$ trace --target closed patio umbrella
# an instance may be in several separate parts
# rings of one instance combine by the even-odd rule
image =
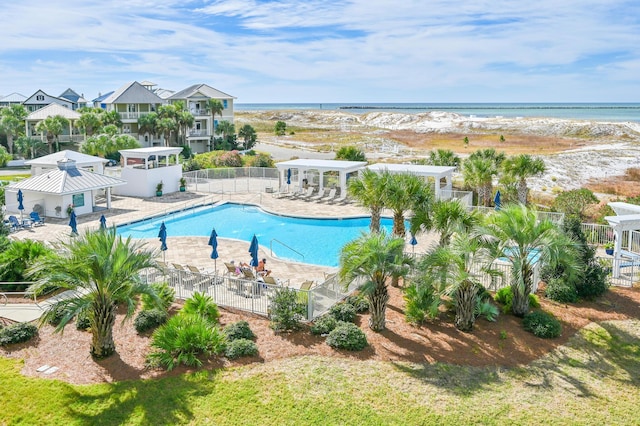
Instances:
[[[501,194],[499,190],[496,193],[494,200],[495,210],[500,210],[501,206]]]
[[[259,262],[258,257],[258,252],[259,246],[257,238],[254,233],[249,249],[249,252],[251,256],[251,259],[250,266],[255,267],[253,268],[257,267]]]
[[[23,218],[23,212],[24,208],[23,201],[23,194],[21,190],[19,188],[17,195],[18,207],[19,212],[20,210],[20,218],[22,224]]]
[[[167,235],[166,228],[164,221],[163,221],[160,228],[158,236],[161,243],[161,245],[160,249],[163,253],[163,261],[165,261],[165,252],[168,248],[166,242]]]
[[[99,218],[100,224],[100,230],[106,230],[107,226],[106,223],[106,219],[104,215],[101,215],[100,220]]]
[[[412,234],[411,233],[411,238],[410,243],[412,246],[412,250],[414,253],[415,249],[415,245],[419,244],[418,243],[418,242],[414,235]]]
[[[213,227],[208,243],[212,248],[211,258],[214,259],[214,270],[217,276],[217,259],[219,256],[217,249],[218,244],[217,239],[217,234],[215,230]]]
[[[77,218],[74,210],[72,210],[70,216],[70,220],[69,225],[71,228],[71,233],[72,235],[76,235],[78,234],[77,229]]]
[[[291,183],[291,168],[290,168],[288,169],[287,170],[287,182],[286,182],[289,186]]]

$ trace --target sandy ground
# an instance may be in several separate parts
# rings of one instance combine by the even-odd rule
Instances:
[[[433,147],[451,148],[463,158],[477,148],[490,146],[508,153],[527,152],[542,156],[548,169],[544,175],[530,181],[531,190],[546,192],[579,188],[589,181],[623,175],[627,169],[640,166],[640,122],[602,122],[545,118],[489,118],[471,117],[449,112],[433,112],[418,114],[410,114],[379,112],[360,114],[337,111],[268,111],[251,113],[238,113],[237,123],[265,123],[280,120],[285,121],[289,127],[297,126],[306,130],[305,135],[298,134],[276,137],[267,133],[261,134],[257,149],[270,152],[276,160],[288,159],[294,156],[310,158],[334,158],[333,150],[337,150],[341,144],[354,144],[364,150],[370,161],[402,162],[414,158],[424,158]],[[451,139],[462,140],[466,135],[472,140],[471,146],[465,148],[461,143],[451,146]],[[499,143],[496,135],[504,135],[509,143]],[[309,129],[318,131],[315,137],[309,135]],[[490,140],[474,146],[476,140]]]

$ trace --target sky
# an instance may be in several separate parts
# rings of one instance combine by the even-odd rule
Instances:
[[[640,3],[636,0],[539,0],[535,1],[471,0],[346,0],[342,1],[288,0],[261,1],[257,0],[24,0],[2,2],[0,17],[0,97],[17,92],[29,97],[39,89],[56,97],[70,87],[90,101],[129,82],[150,80],[162,89],[178,90],[202,82],[237,98],[235,103],[436,102],[640,102]]]

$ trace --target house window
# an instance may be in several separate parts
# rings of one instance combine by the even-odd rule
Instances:
[[[37,101],[44,101],[45,97],[42,95],[37,95],[36,98]]]
[[[228,102],[225,98],[225,100],[223,100],[223,106],[225,110],[228,106]]]
[[[128,104],[127,107],[127,111],[130,112],[136,112],[136,105],[134,104]]]

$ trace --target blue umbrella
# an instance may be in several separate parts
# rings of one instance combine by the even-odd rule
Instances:
[[[166,227],[164,221],[163,221],[160,228],[158,236],[161,243],[161,245],[160,249],[163,253],[163,261],[165,257],[165,253],[164,253],[167,249],[166,240],[167,236]]]
[[[219,256],[217,249],[218,244],[217,239],[217,234],[214,227],[211,233],[210,238],[208,242],[208,245],[212,246],[212,252],[210,257],[215,260],[214,261],[214,270],[217,271],[217,260],[216,260]]]
[[[419,244],[417,240],[413,234],[411,234],[411,238],[410,243],[412,246],[412,250],[415,251],[415,245]]]
[[[287,184],[290,185],[291,183],[291,168],[287,169]]]
[[[254,233],[254,235],[252,239],[249,250],[250,256],[251,254],[251,259],[250,266],[255,267],[257,267],[259,262],[258,257],[258,250],[259,246],[257,238]]]
[[[72,235],[76,235],[78,234],[77,229],[77,220],[76,215],[74,210],[72,210],[70,216],[70,220],[69,225],[71,228]]]
[[[103,215],[102,214],[99,220],[100,222],[100,228],[101,230],[105,230],[107,229],[106,220],[105,216]]]
[[[499,189],[496,193],[494,200],[495,210],[500,210],[501,206],[501,195]]]
[[[22,216],[24,208],[23,203],[23,194],[21,190],[19,189],[17,194],[18,208],[20,211],[21,221],[22,223]]]

